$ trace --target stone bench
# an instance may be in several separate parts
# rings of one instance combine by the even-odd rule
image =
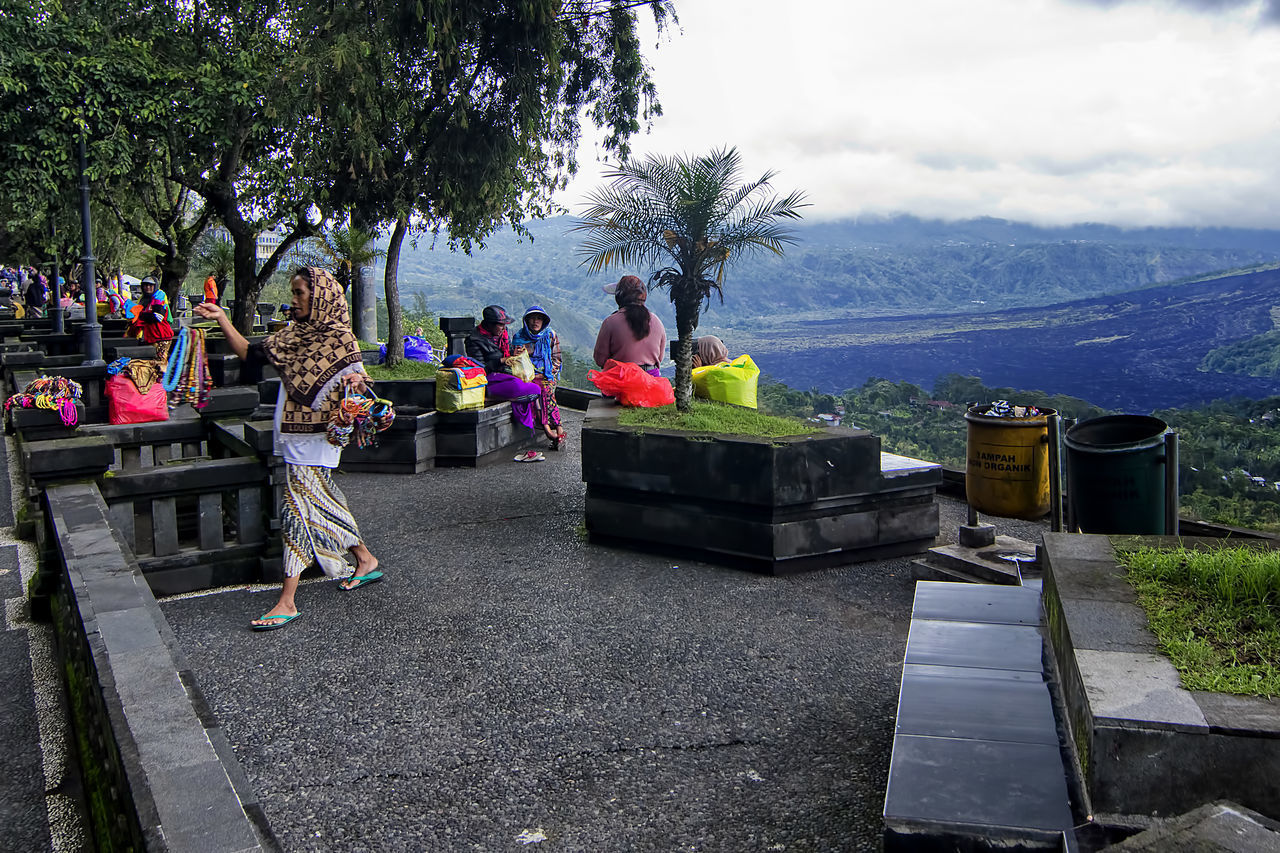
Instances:
[[[380,436],[378,447],[364,448],[348,447],[343,451],[341,470],[412,474],[419,473],[431,467],[475,467],[500,461],[536,443],[537,434],[512,420],[511,403],[493,401],[481,409],[452,413],[434,410],[435,380],[378,381],[374,388],[378,395],[391,401],[396,407],[396,422]],[[259,405],[253,417],[273,420],[280,379],[268,379],[258,384]]]
[[[922,581],[917,584],[905,657],[884,811],[885,851],[1014,849],[1056,851],[1074,849],[1073,818],[1058,728],[1044,671],[1039,592],[1031,588]]]

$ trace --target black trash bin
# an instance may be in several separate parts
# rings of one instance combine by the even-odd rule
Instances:
[[[1086,420],[1073,426],[1065,433],[1067,479],[1066,486],[1075,524],[1083,533],[1153,535],[1166,534],[1166,423],[1154,417],[1135,415],[1113,415]]]

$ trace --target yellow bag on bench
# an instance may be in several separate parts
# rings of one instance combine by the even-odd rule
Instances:
[[[744,354],[730,362],[693,368],[693,383],[696,396],[753,409],[757,408],[757,396],[759,369],[749,355]]]
[[[483,408],[485,400],[486,383],[475,385],[467,384],[471,387],[454,387],[464,383],[464,378],[459,376],[457,371],[450,369],[439,369],[436,375],[436,409],[441,412],[450,413]]]

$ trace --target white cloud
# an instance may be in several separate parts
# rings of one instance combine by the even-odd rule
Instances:
[[[1100,221],[1126,225],[1209,224],[1279,227],[1280,167],[1280,27],[1265,26],[1266,4],[1208,0],[1174,3],[1043,0],[910,0],[905,3],[796,1],[784,8],[762,0],[686,0],[678,3],[682,31],[650,53],[664,111],[651,133],[633,140],[635,153],[699,153],[727,144],[741,149],[749,176],[775,168],[777,190],[804,189],[814,204],[808,218],[829,219],[870,212],[952,217],[990,215],[1046,223]],[[569,204],[600,180],[586,149],[582,176],[563,199]]]

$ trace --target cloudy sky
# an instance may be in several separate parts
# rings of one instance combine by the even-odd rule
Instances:
[[[1280,0],[900,0],[676,0],[680,23],[665,38],[647,37],[648,52],[664,111],[649,134],[635,138],[634,153],[702,153],[727,144],[740,148],[750,177],[776,169],[775,189],[805,189],[812,204],[807,220],[899,213],[946,218],[990,216],[1048,224],[1102,222],[1123,225],[1225,225],[1280,228]],[[583,193],[601,180],[592,144],[581,151],[582,174],[561,199],[573,211]]]

